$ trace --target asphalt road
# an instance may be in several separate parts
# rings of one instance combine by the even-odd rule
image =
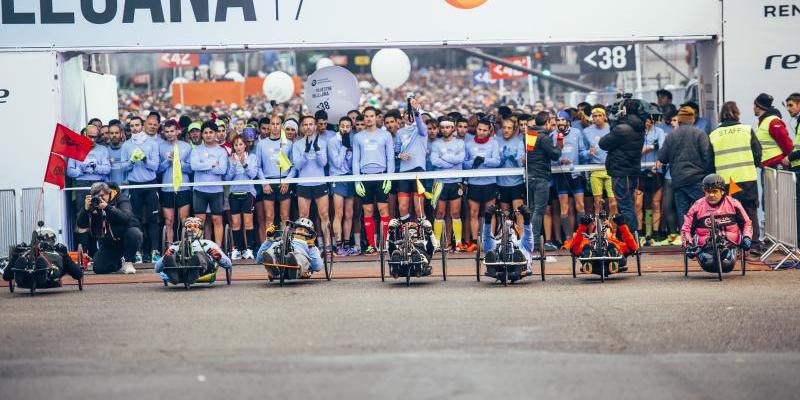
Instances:
[[[369,279],[299,282],[282,288],[257,281],[236,281],[232,286],[196,287],[190,291],[153,284],[91,285],[82,293],[70,287],[30,296],[0,292],[0,399],[75,399],[334,398],[355,399],[466,398],[717,399],[779,399],[800,397],[800,316],[797,293],[800,286],[800,270],[772,272],[754,272],[717,282],[711,274],[698,274],[689,280],[677,273],[653,273],[638,277],[629,275],[602,283],[592,279],[554,276],[544,283],[534,279],[508,288],[459,276],[444,282],[436,278],[418,279],[412,286]]]

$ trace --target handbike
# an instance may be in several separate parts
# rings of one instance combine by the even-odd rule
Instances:
[[[704,247],[710,246],[714,252],[714,258],[716,265],[718,281],[722,281],[722,269],[721,254],[722,250],[730,248],[740,252],[739,256],[741,265],[741,270],[742,276],[746,276],[746,253],[742,247],[741,240],[738,244],[731,241],[723,231],[725,225],[720,225],[716,215],[712,214],[709,218],[710,222],[710,235]],[[684,272],[684,276],[688,278],[688,248],[683,249]],[[693,244],[696,245],[696,237],[694,237]]]

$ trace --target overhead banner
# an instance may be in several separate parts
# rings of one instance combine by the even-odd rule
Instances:
[[[782,105],[783,100],[792,92],[800,92],[800,43],[798,37],[800,22],[800,1],[794,1],[777,4],[772,2],[747,0],[749,1],[724,1],[725,38],[723,43],[724,61],[723,91],[724,100],[736,101],[742,113],[742,121],[749,124],[756,124],[756,119],[753,113],[753,102],[757,95],[763,92],[772,95],[775,99],[773,105],[781,111],[785,121],[789,121],[788,113]]]
[[[653,2],[637,0],[617,0],[612,3],[600,4],[594,0],[575,0],[569,3],[568,29],[564,29],[565,8],[562,2],[505,0],[470,1],[452,0],[407,0],[400,2],[381,2],[391,7],[392,20],[406,23],[387,23],[385,18],[359,18],[357,23],[340,23],[353,20],[353,12],[381,13],[373,1],[363,0],[308,1],[296,0],[158,0],[52,1],[2,0],[0,10],[0,50],[87,50],[100,51],[133,50],[152,51],[220,49],[402,47],[440,45],[471,46],[485,44],[609,42],[652,41],[674,38],[709,37],[720,33],[720,2],[716,0],[674,0],[654,14]]]

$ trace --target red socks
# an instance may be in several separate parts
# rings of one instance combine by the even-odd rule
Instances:
[[[386,217],[381,216],[380,219],[383,230],[384,235],[383,240],[384,241],[387,239],[388,235],[388,225],[390,220],[389,216],[384,216]]]
[[[375,242],[375,227],[373,221],[373,217],[364,217],[363,220],[364,228],[368,243],[372,247],[376,247]]]

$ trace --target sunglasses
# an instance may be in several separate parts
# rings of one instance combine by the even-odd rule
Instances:
[[[720,189],[708,189],[710,190],[705,190],[703,191],[707,194],[716,195],[720,195],[722,194],[722,190]]]

